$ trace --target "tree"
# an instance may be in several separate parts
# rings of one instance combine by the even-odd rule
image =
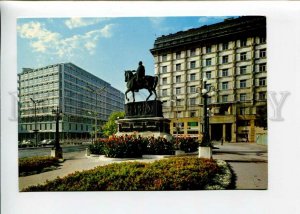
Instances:
[[[109,117],[108,121],[106,123],[103,127],[103,132],[104,136],[107,136],[108,137],[116,133],[117,131],[117,124],[114,122],[119,118],[124,118],[125,114],[125,112],[113,112]]]

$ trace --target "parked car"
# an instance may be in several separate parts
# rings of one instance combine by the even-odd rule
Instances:
[[[41,146],[45,146],[43,147],[47,146],[51,146],[55,145],[55,140],[53,139],[45,139],[40,142]]]
[[[47,139],[45,139],[39,142],[39,146],[46,146],[48,141],[50,140]]]
[[[34,146],[34,142],[31,140],[23,140],[21,144],[22,147],[33,147]]]

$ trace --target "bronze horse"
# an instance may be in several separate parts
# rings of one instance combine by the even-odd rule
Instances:
[[[129,100],[128,96],[127,98],[127,93],[131,91],[133,96],[133,102],[135,102],[135,96],[134,92],[141,89],[147,89],[149,92],[150,93],[146,100],[147,102],[149,98],[150,98],[154,91],[156,101],[157,96],[155,88],[156,88],[158,80],[158,77],[156,76],[150,76],[146,75],[142,84],[139,84],[134,77],[133,71],[128,70],[126,71],[125,72],[125,82],[127,82],[127,89],[125,93],[125,95],[128,102]]]

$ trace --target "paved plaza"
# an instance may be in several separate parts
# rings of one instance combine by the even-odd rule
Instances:
[[[213,158],[216,159],[221,159],[227,161],[231,166],[236,175],[236,189],[267,189],[268,174],[267,153],[267,146],[247,143],[226,144],[223,145],[217,144],[214,145],[219,149],[214,149]],[[73,152],[64,154],[65,161],[61,164],[59,168],[55,170],[33,175],[23,177],[19,177],[19,189],[22,190],[22,189],[32,185],[42,184],[48,180],[52,180],[58,177],[63,177],[71,173],[84,170],[93,169],[94,167],[106,165],[115,162],[121,162],[125,160],[109,158],[107,158],[96,156],[86,156],[84,151]],[[126,159],[125,161],[144,161],[148,162],[163,158],[163,156],[148,156],[142,159]]]

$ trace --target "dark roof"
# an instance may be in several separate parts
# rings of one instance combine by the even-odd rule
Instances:
[[[157,38],[154,43],[154,47],[150,50],[152,54],[158,51],[163,51],[169,49],[175,48],[181,46],[193,45],[196,43],[212,43],[216,41],[233,39],[233,37],[238,38],[245,36],[252,35],[266,35],[266,17],[262,16],[242,16],[242,17],[226,19],[222,22],[210,25],[205,25],[198,28],[195,28],[184,31],[180,31],[176,33],[162,36]]]

